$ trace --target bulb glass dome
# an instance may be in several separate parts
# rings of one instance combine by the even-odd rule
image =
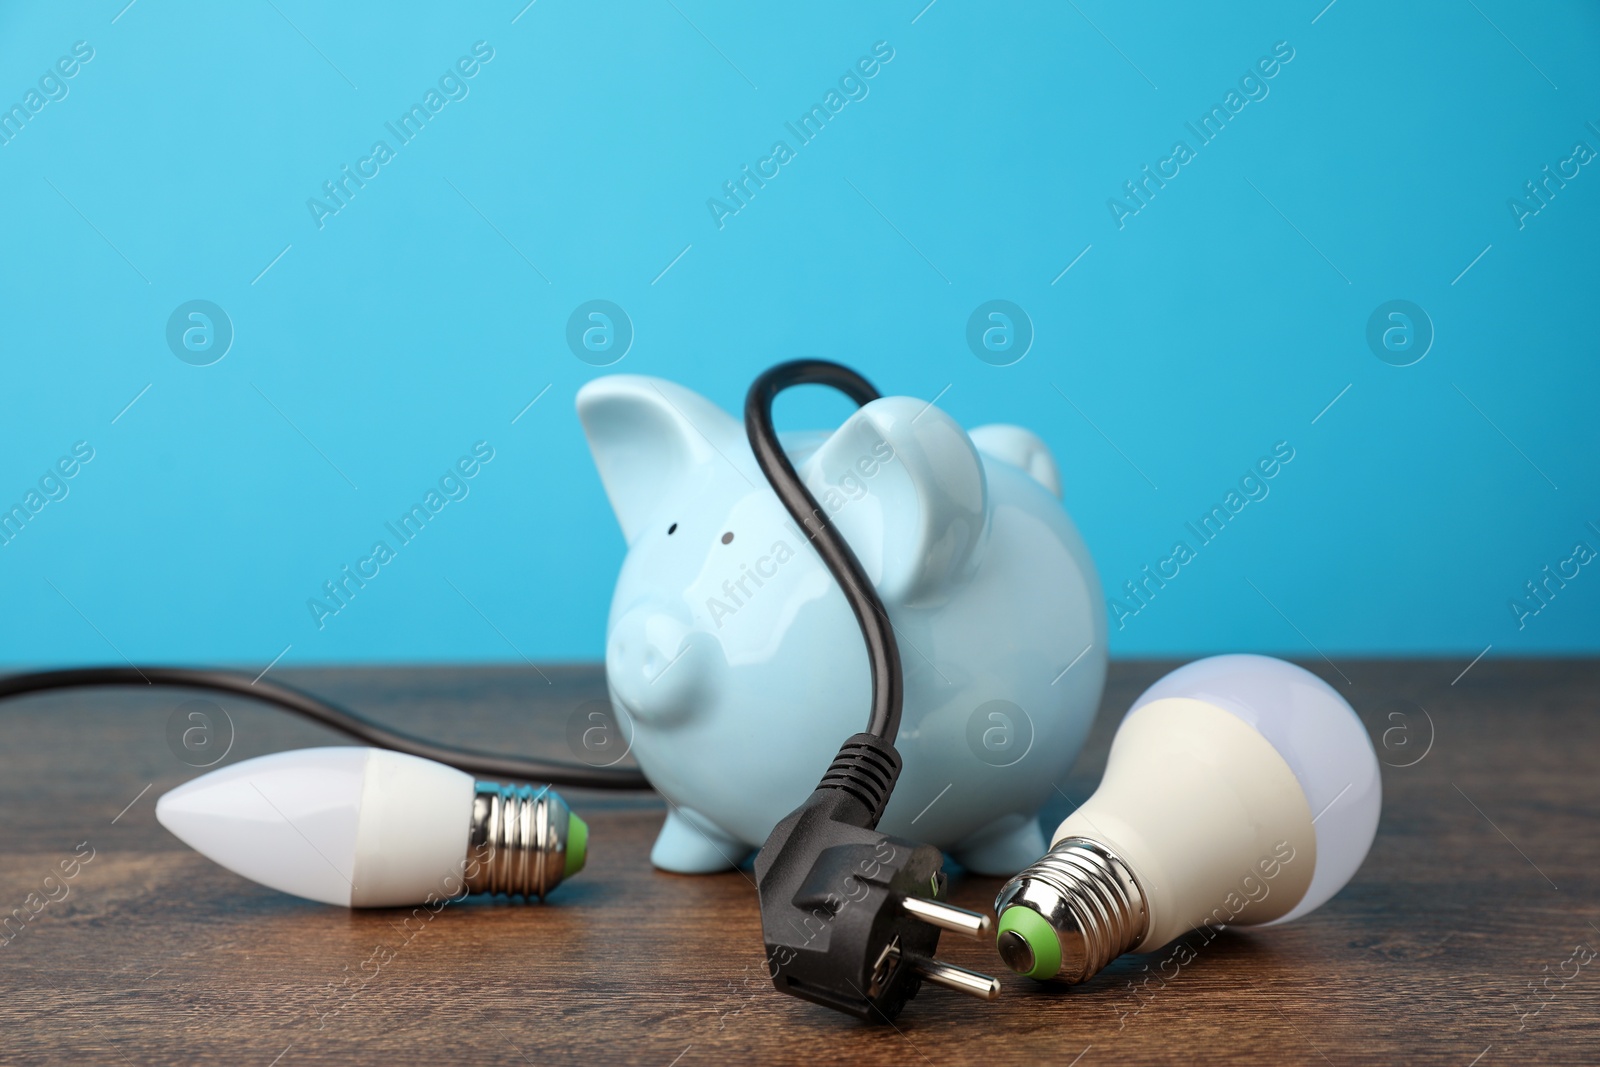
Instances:
[[[1294,664],[1260,655],[1235,654],[1206,658],[1177,669],[1156,682],[1135,701],[1128,714],[1159,699],[1188,698],[1210,703],[1240,718],[1265,738],[1284,759],[1304,792],[1313,817],[1317,859],[1310,886],[1298,904],[1274,923],[1288,922],[1320,906],[1346,884],[1363,861],[1373,841],[1381,807],[1381,780],[1378,763],[1367,731],[1345,699],[1322,679]]]

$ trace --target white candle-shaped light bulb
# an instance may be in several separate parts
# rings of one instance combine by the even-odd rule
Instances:
[[[1011,969],[1045,981],[1082,982],[1124,952],[1151,951],[1201,926],[1256,925],[1288,921],[1317,908],[1347,883],[1368,853],[1382,806],[1379,768],[1368,733],[1346,701],[1320,678],[1285,661],[1255,655],[1227,655],[1196,661],[1163,677],[1135,701],[1115,736],[1101,787],[1058,827],[1048,854],[1006,884],[997,899],[999,951]]]
[[[515,787],[474,781],[470,775],[433,761],[377,748],[328,747],[269,754],[216,770],[169,791],[157,802],[156,815],[163,826],[201,854],[242,876],[287,893],[330,904],[358,907],[403,906],[472,893],[499,893],[539,898],[582,868],[586,857],[587,827],[549,788]]]

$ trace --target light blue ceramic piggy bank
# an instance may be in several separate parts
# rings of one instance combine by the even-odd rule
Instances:
[[[874,582],[897,633],[905,680],[904,714],[897,742],[905,768],[879,829],[939,847],[981,874],[1011,875],[1047,851],[1035,815],[1076,758],[1099,702],[1106,671],[1106,625],[1099,582],[1084,543],[1061,506],[1058,469],[1041,439],[1016,426],[991,425],[968,432],[923,399],[886,396],[859,409],[836,432],[784,436],[785,449]],[[656,866],[679,873],[710,872],[739,864],[810,794],[845,738],[865,728],[871,683],[862,635],[835,581],[778,501],[755,463],[741,421],[690,390],[660,379],[619,374],[594,380],[580,390],[576,403],[593,455],[628,546],[609,616],[606,669],[612,703],[633,728],[633,753],[670,808],[651,857]]]

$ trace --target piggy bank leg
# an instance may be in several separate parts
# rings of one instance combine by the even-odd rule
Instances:
[[[1011,814],[996,821],[950,850],[957,862],[974,873],[997,876],[1012,876],[1044,855],[1048,847],[1037,818]]]
[[[738,867],[752,850],[749,846],[725,835],[702,816],[689,809],[679,807],[670,810],[651,852],[651,862],[655,867],[672,872],[689,874],[712,873]]]

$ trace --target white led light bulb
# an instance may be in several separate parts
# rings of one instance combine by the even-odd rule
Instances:
[[[469,775],[433,761],[377,748],[325,747],[266,755],[216,770],[169,791],[156,804],[160,823],[192,848],[235,873],[281,891],[324,903],[356,907],[402,906],[473,892],[541,896],[581,868],[586,857],[587,828],[551,790],[476,782]]]
[[[1038,979],[1083,982],[1121,953],[1151,951],[1195,928],[1286,922],[1320,906],[1351,878],[1372,845],[1382,801],[1378,763],[1367,732],[1345,699],[1314,674],[1281,660],[1255,655],[1227,655],[1197,661],[1166,675],[1137,699],[1117,732],[1101,787],[1058,827],[1049,853],[1005,885],[997,899],[999,951],[1012,969]]]

